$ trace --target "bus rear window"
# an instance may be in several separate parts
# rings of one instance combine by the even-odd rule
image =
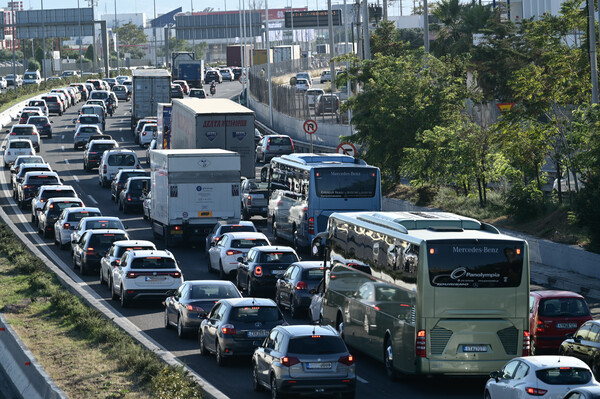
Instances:
[[[430,281],[433,287],[492,288],[497,287],[518,287],[521,283],[524,259],[523,254],[524,250],[522,242],[512,241],[456,241],[451,242],[445,241],[431,241],[428,245],[427,256]]]
[[[315,170],[315,185],[317,197],[324,198],[371,198],[375,196],[377,185],[377,170],[374,168],[320,168]]]

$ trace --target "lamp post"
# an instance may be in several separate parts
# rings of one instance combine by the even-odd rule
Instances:
[[[272,98],[271,75],[270,45],[269,36],[269,23],[268,4],[268,0],[265,0],[265,43],[266,47],[267,69],[268,91],[269,104],[270,114],[270,127],[273,128],[273,115]]]
[[[194,21],[193,12],[194,14],[193,5],[193,0],[190,0],[191,8],[192,28],[190,31],[192,37],[192,41],[193,49],[194,59],[196,59],[196,55],[195,36],[194,25]]]
[[[154,47],[155,61],[155,68],[158,68],[158,64],[157,45],[156,28],[157,27],[153,26]],[[156,0],[154,0],[154,25],[156,22]]]
[[[12,45],[13,67],[13,82],[14,90],[16,93],[17,89],[17,85],[16,64],[15,39],[15,23],[16,25],[15,17],[16,15],[14,9],[15,1],[11,2],[11,8],[12,14],[11,12],[12,24]]]
[[[79,54],[80,72],[80,76],[83,76],[82,57],[83,59],[82,50],[82,38],[81,17],[81,12],[79,0],[77,0],[78,15],[79,35]]]
[[[42,28],[42,32],[43,52],[43,56],[42,61],[43,65],[42,68],[44,80],[46,80],[47,76],[46,65],[46,52],[45,31],[45,20],[44,9],[43,0],[41,0]]]
[[[119,75],[119,57],[118,36],[118,31],[117,33],[118,27],[117,11],[116,4],[116,0],[114,2],[114,11],[115,9],[114,15],[115,19],[114,36],[117,60],[116,65],[117,75]]]

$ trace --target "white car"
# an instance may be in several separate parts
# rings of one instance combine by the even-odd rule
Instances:
[[[39,107],[42,109],[44,117],[45,116],[49,116],[49,113],[46,101],[40,98],[33,98],[35,99],[31,99],[27,102],[27,106],[30,106]]]
[[[38,155],[24,155],[22,156],[18,156],[15,161],[11,167],[10,172],[13,173],[18,173],[18,169],[20,164],[27,163],[36,163],[40,164],[45,162],[42,156]]]
[[[10,167],[15,161],[19,156],[28,155],[36,155],[36,152],[31,141],[29,140],[19,139],[7,142],[2,146],[3,154],[3,159],[4,167]]]
[[[85,148],[86,144],[89,142],[89,138],[94,135],[102,134],[101,128],[95,124],[90,125],[79,125],[74,134],[73,139],[73,145],[74,149]]]
[[[84,233],[88,230],[113,229],[122,230],[126,230],[126,226],[124,226],[122,222],[118,217],[104,216],[99,216],[95,217],[86,217],[80,220],[79,224],[76,228],[72,233],[71,238],[71,253],[74,247]]]
[[[209,271],[218,271],[221,279],[225,279],[227,275],[237,270],[239,259],[245,257],[250,249],[256,246],[260,246],[271,245],[268,239],[263,233],[257,232],[235,232],[233,233],[226,233],[221,236],[217,243],[212,245],[209,249]]]
[[[112,149],[104,152],[99,166],[99,184],[103,187],[108,187],[117,174],[122,169],[142,169],[137,156],[137,155],[133,150],[127,149]]]
[[[490,373],[490,378],[485,385],[484,399],[529,399],[535,397],[547,399],[562,399],[567,392],[574,387],[591,386],[600,386],[594,377],[588,365],[579,359],[569,356],[544,355],[546,356],[534,356],[520,357],[510,360],[501,370]]]
[[[229,223],[225,221],[218,221],[213,228],[210,233],[206,236],[205,243],[205,250],[207,254],[212,245],[225,233],[234,232],[258,232],[253,222],[249,221],[241,221],[237,223]]]
[[[79,198],[73,187],[69,185],[64,185],[42,185],[38,190],[36,196],[32,199],[31,204],[32,213],[31,218],[31,222],[35,225],[38,221],[38,215],[41,210],[46,202],[51,198],[60,197],[70,197]]]
[[[17,140],[22,139],[31,141],[35,150],[39,152],[40,146],[40,138],[39,133],[36,126],[32,124],[16,124],[12,126],[7,137],[9,141]]]
[[[65,209],[64,209],[58,218],[54,225],[54,243],[62,249],[71,242],[71,234],[77,227],[81,219],[86,217],[103,216],[99,208],[93,207],[74,207]]]
[[[68,208],[81,207],[86,207],[82,200],[76,197],[55,197],[47,200],[38,214],[37,221],[37,227],[38,231],[43,237],[47,237],[54,233],[55,223],[63,210]]]
[[[112,269],[118,266],[122,256],[126,251],[131,250],[139,251],[142,250],[156,250],[156,246],[153,242],[145,240],[122,240],[113,242],[108,252],[100,261],[100,283],[105,284],[112,285],[110,280],[112,277]]]
[[[150,123],[146,123],[143,127],[141,133],[140,131],[139,139],[139,143],[141,147],[145,147],[149,146],[156,135],[158,125],[156,124]]]
[[[117,267],[113,267],[110,287],[113,300],[119,299],[122,307],[127,307],[132,300],[155,299],[164,299],[174,293],[183,282],[182,273],[173,255],[167,250],[131,250],[124,253]]]

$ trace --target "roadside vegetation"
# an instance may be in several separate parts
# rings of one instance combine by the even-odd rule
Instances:
[[[182,367],[167,366],[153,353],[142,347],[127,333],[102,316],[100,312],[86,305],[77,297],[68,292],[58,281],[55,275],[48,270],[40,259],[32,255],[5,224],[0,224],[0,309],[5,315],[8,321],[47,372],[70,398],[132,398],[187,399],[203,397],[200,388]]]
[[[536,20],[523,20],[516,24],[502,19],[499,11],[476,3],[460,3],[456,0],[443,0],[434,6],[432,13],[436,21],[431,25],[436,37],[428,55],[412,34],[396,29],[392,23],[382,22],[371,38],[372,60],[360,61],[349,56],[340,57],[336,61],[350,61],[352,67],[337,77],[337,85],[343,85],[348,79],[359,84],[361,90],[343,105],[343,110],[351,107],[356,134],[342,139],[361,145],[361,157],[381,169],[386,191],[405,198],[415,198],[418,203],[461,213],[562,242],[579,244],[592,251],[600,251],[600,106],[591,103],[591,85],[587,35],[587,10],[582,0],[568,0],[562,3],[560,16],[546,14]],[[489,118],[497,103],[512,104],[497,118]],[[559,183],[555,192],[551,190],[555,177],[564,177],[568,193]],[[402,188],[400,179],[409,179],[412,188]]]

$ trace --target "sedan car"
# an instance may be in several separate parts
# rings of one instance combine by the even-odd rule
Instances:
[[[247,290],[249,296],[257,296],[266,292],[272,295],[275,291],[278,278],[282,277],[289,265],[300,260],[293,248],[285,246],[261,246],[250,249],[247,256],[243,258],[238,258],[239,263],[237,267],[236,284],[238,288]]]
[[[301,312],[306,312],[311,304],[312,294],[316,293],[316,290],[320,282],[324,277],[324,269],[323,262],[315,261],[304,261],[302,262],[296,262],[290,265],[276,283],[275,301],[280,307],[284,306],[289,308],[291,317],[294,318]]]
[[[572,335],[583,323],[592,319],[589,308],[583,297],[576,293],[568,291],[543,290],[530,292],[530,314],[531,350],[531,354],[542,354],[544,351],[556,354],[561,344],[568,335]]]
[[[143,197],[144,192],[151,184],[150,177],[129,177],[119,195],[119,199],[118,203],[119,209],[123,211],[123,213],[128,213],[131,209],[136,208],[141,209],[144,198]]]
[[[86,171],[90,171],[94,168],[98,167],[101,159],[104,152],[115,148],[119,148],[119,143],[115,140],[109,140],[99,139],[89,141],[86,145],[83,157],[83,169]]]
[[[247,220],[256,215],[267,217],[267,213],[268,203],[267,199],[268,193],[268,182],[263,182],[259,179],[246,179],[242,181],[241,188],[241,206],[242,218]]]
[[[142,250],[156,250],[157,248],[153,242],[145,240],[125,240],[121,241],[117,241],[113,242],[109,250],[100,262],[100,283],[112,286],[112,281],[111,281],[113,269],[118,266],[123,255],[126,251],[133,250],[139,251]]]
[[[272,399],[303,394],[309,397],[338,394],[343,398],[354,398],[356,389],[356,374],[354,360],[340,335],[330,326],[293,325],[295,326],[279,326],[274,328],[260,347],[256,348],[252,358],[252,365],[253,387],[256,392],[266,388],[270,390]]]
[[[93,269],[99,269],[101,260],[108,251],[114,241],[128,240],[129,236],[124,230],[112,229],[99,229],[97,230],[89,230],[85,232],[73,246],[73,269],[79,268],[82,275],[85,275]]]
[[[485,386],[484,395],[485,399],[528,399],[535,396],[550,399],[560,399],[571,389],[575,387],[592,386],[600,386],[594,378],[590,369],[582,360],[569,356],[563,356],[545,355],[543,356],[535,356],[519,357],[508,361],[501,370],[490,373],[490,377]]]
[[[115,177],[111,183],[111,198],[114,202],[118,202],[120,193],[121,192],[126,181],[131,177],[149,177],[149,172],[145,171],[141,169],[122,169],[117,172]]]
[[[247,221],[242,221],[238,223],[229,223],[225,221],[220,221],[216,223],[212,230],[206,237],[205,246],[205,250],[207,254],[209,250],[220,238],[224,233],[231,232],[258,232],[253,222]]]
[[[95,207],[73,207],[64,209],[56,221],[54,227],[54,243],[62,249],[71,242],[71,235],[83,218],[87,217],[102,216],[101,211]]]
[[[231,281],[212,280],[192,280],[184,282],[178,289],[174,295],[166,298],[164,320],[166,329],[176,326],[179,338],[183,338],[190,333],[197,333],[201,322],[208,314],[216,302],[222,299],[235,298],[242,298],[241,294]]]
[[[591,320],[585,323],[573,334],[567,339],[563,341],[559,349],[559,354],[572,356],[582,360],[590,367],[594,375],[600,377],[600,321]]]
[[[225,366],[228,359],[234,356],[247,356],[253,354],[255,348],[259,346],[268,335],[272,328],[285,323],[283,316],[276,305],[271,299],[259,298],[239,298],[235,299],[224,299],[217,302],[208,315],[201,323],[198,334],[200,354],[205,355],[213,352],[216,356],[217,366]]]
[[[250,249],[257,246],[271,245],[268,239],[263,233],[253,232],[236,232],[234,233],[226,233],[221,236],[218,242],[209,249],[209,271],[218,271],[221,279],[225,279],[226,275],[231,273],[237,271],[238,257],[245,257]]]

